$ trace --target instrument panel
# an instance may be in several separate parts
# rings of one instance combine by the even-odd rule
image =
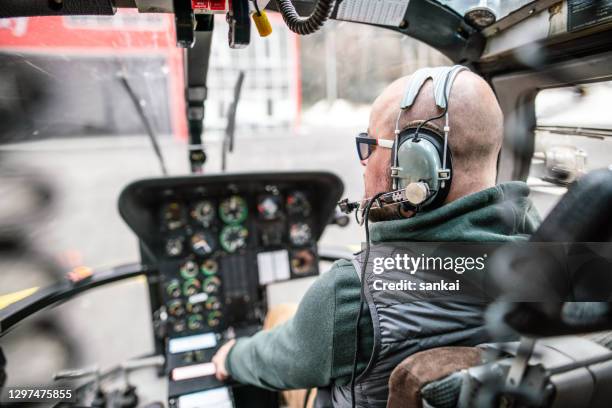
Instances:
[[[164,371],[168,377],[168,406],[173,407],[191,406],[195,397],[198,406],[211,399],[210,394],[226,393],[234,406],[276,406],[274,393],[254,387],[229,387],[215,379],[212,357],[219,346],[228,339],[252,334],[261,328],[267,309],[266,286],[272,283],[319,274],[318,239],[334,216],[336,204],[342,195],[343,185],[338,176],[323,172],[285,173],[229,174],[206,176],[168,177],[136,181],[125,188],[119,198],[119,213],[138,237],[142,262],[157,272],[148,278],[156,352],[165,356]]]
[[[167,331],[170,337],[206,330],[222,330],[228,327],[257,321],[266,308],[260,303],[263,299],[259,288],[273,282],[318,274],[316,239],[314,231],[317,227],[312,212],[312,192],[291,187],[281,188],[274,184],[264,184],[257,192],[245,191],[235,184],[226,191],[214,192],[195,191],[191,194],[175,196],[171,193],[161,201],[159,208],[160,240],[158,249],[163,301],[168,317]]]
[[[319,275],[317,243],[326,226],[333,219],[336,205],[343,191],[343,184],[337,176],[324,172],[232,174],[151,179],[134,182],[125,188],[119,199],[120,214],[139,238],[142,261],[157,271],[149,281],[153,325],[155,331],[157,352],[166,355],[166,370],[169,376],[169,402],[178,401],[179,397],[224,386],[215,380],[210,361],[217,347],[230,338],[251,334],[260,329],[267,311],[266,286],[274,282]],[[235,400],[248,399],[247,393],[260,391],[242,387],[231,394]],[[266,397],[257,393],[259,399]]]

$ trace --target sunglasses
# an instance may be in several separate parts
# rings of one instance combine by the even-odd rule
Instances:
[[[374,146],[379,146],[390,149],[393,148],[394,142],[393,140],[383,139],[378,139],[370,137],[367,133],[361,133],[356,136],[356,142],[357,152],[360,160],[364,160],[368,159],[372,152]]]

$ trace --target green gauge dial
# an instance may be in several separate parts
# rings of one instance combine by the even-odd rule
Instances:
[[[221,283],[220,279],[216,276],[207,277],[204,281],[203,287],[204,291],[206,294],[210,294],[218,292]]]
[[[188,317],[187,321],[187,325],[190,330],[197,330],[201,328],[202,328],[203,316],[200,314],[193,314]]]
[[[221,304],[218,298],[214,296],[210,296],[206,302],[206,309],[209,310],[220,310],[221,308]]]
[[[219,207],[219,214],[222,221],[227,224],[234,225],[242,223],[247,217],[248,213],[248,208],[245,200],[241,196],[234,195],[222,201]]]
[[[184,315],[185,311],[183,304],[180,300],[172,300],[168,305],[168,313],[172,316],[179,317],[183,315]]]
[[[221,312],[217,311],[213,311],[208,314],[207,318],[207,322],[209,327],[215,327],[219,325],[222,316]]]
[[[170,297],[175,298],[179,297],[181,294],[181,290],[179,281],[176,279],[172,279],[166,286],[166,292]]]
[[[183,284],[183,295],[186,296],[191,296],[195,294],[200,290],[201,286],[201,284],[199,280],[195,279],[187,279]]]
[[[192,260],[188,260],[180,266],[180,273],[183,278],[187,279],[196,277],[198,272],[198,268],[197,264],[193,261]]]
[[[207,259],[202,263],[200,268],[202,273],[206,276],[208,276],[215,275],[218,271],[219,266],[218,265],[217,261],[213,259]]]
[[[232,253],[246,246],[246,242],[248,235],[248,231],[245,227],[238,225],[231,225],[223,228],[221,232],[219,240],[221,245],[226,252]]]

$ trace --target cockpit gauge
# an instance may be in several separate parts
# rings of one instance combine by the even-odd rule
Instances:
[[[179,270],[182,277],[185,279],[193,278],[197,276],[198,272],[198,266],[196,262],[192,260],[188,260],[180,266]]]
[[[185,313],[185,309],[181,300],[172,300],[168,305],[168,313],[172,316],[179,317],[184,315]]]
[[[286,205],[287,211],[289,215],[306,217],[310,215],[311,211],[311,205],[308,199],[304,193],[298,191],[292,193],[287,196],[286,201]]]
[[[215,238],[213,234],[207,231],[200,231],[192,235],[191,240],[191,246],[193,251],[196,255],[203,256],[210,254],[216,249]]]
[[[281,223],[272,223],[274,224],[262,226],[260,230],[260,236],[262,244],[267,247],[272,246],[276,246],[281,245],[283,240],[285,226]]]
[[[221,246],[224,250],[230,253],[236,252],[238,250],[245,247],[246,245],[248,235],[248,231],[245,227],[238,225],[230,225],[224,227],[221,232],[219,239]]]
[[[218,271],[218,264],[216,260],[212,259],[207,259],[201,264],[200,269],[203,275],[208,276],[210,276],[215,275]]]
[[[183,208],[180,203],[176,202],[172,202],[165,205],[162,210],[162,216],[164,224],[168,230],[175,230],[182,227],[185,223],[183,211]]]
[[[221,282],[219,278],[215,276],[210,276],[212,277],[209,277],[204,280],[203,289],[206,294],[210,294],[218,292]]]
[[[206,309],[209,310],[220,310],[221,308],[221,303],[217,297],[213,296],[210,296],[206,302]]]
[[[242,223],[247,217],[248,213],[248,208],[245,199],[239,196],[235,195],[222,201],[219,207],[219,215],[222,221],[227,224],[234,225]]]
[[[219,325],[222,314],[218,311],[213,311],[208,314],[207,319],[207,323],[209,327],[215,327]]]
[[[171,257],[175,257],[181,255],[184,249],[183,238],[181,237],[171,237],[166,240],[165,247],[165,251],[167,255]]]
[[[187,311],[190,313],[199,313],[203,312],[205,307],[204,303],[200,302],[201,303],[188,303],[186,307]]]
[[[280,214],[281,210],[281,198],[277,195],[267,195],[261,197],[258,202],[257,206],[257,210],[260,217],[264,220],[274,220],[278,218]]]
[[[190,330],[197,330],[201,328],[202,328],[203,318],[204,317],[200,314],[193,314],[188,317],[187,321],[187,325]]]
[[[170,297],[175,298],[180,297],[181,295],[181,289],[179,281],[176,279],[172,279],[166,286],[166,292]]]
[[[173,330],[175,333],[179,333],[183,332],[186,328],[186,325],[185,320],[181,319],[177,320],[176,320],[173,325]]]
[[[194,278],[184,280],[182,290],[183,288],[183,295],[188,297],[193,295],[200,291],[200,287],[201,289],[201,284],[199,280]]]
[[[291,225],[289,230],[290,240],[293,245],[300,246],[306,245],[310,242],[312,238],[312,234],[311,229],[309,225],[305,223],[296,223]]]
[[[215,209],[214,205],[211,201],[207,200],[203,200],[195,203],[191,211],[191,217],[202,224],[205,227],[209,227],[214,219],[215,217]]]
[[[290,261],[292,270],[295,275],[303,275],[310,274],[313,270],[314,264],[316,259],[314,255],[311,251],[307,249],[292,252]]]

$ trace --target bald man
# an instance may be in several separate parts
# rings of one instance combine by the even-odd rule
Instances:
[[[449,143],[453,159],[453,178],[450,190],[443,205],[425,212],[382,211],[370,225],[372,242],[401,241],[458,242],[508,242],[524,240],[537,228],[539,217],[528,197],[529,189],[523,182],[512,182],[495,185],[497,157],[501,146],[503,131],[503,116],[493,91],[483,79],[468,71],[461,71],[455,79],[448,102],[451,133]],[[319,394],[332,396],[326,401],[318,400],[318,406],[350,407],[350,381],[355,349],[355,327],[360,301],[360,280],[352,262],[341,260],[315,281],[302,300],[294,316],[283,324],[228,344],[221,348],[213,360],[217,367],[217,377],[223,380],[230,376],[237,381],[275,390],[326,388],[332,392]],[[409,323],[414,324],[413,334],[406,346],[398,348],[397,362],[418,351],[429,348],[453,345],[475,345],[488,340],[482,319],[483,310],[479,306],[424,304]],[[401,100],[411,78],[406,76],[390,84],[375,101],[372,107],[368,131],[369,138],[393,140]],[[375,146],[367,160],[363,160],[365,198],[391,190],[391,149]],[[368,378],[369,370],[357,380],[357,407],[385,407],[388,377],[394,367],[390,366],[383,370],[377,370],[376,378]],[[434,103],[432,80],[428,80],[420,90],[414,104],[402,114],[399,126],[403,128],[410,123],[435,117],[442,112]],[[368,306],[364,304],[361,318],[357,372],[362,373],[368,366],[377,365],[378,352],[373,353],[374,329]],[[432,125],[443,129],[443,119],[433,121]],[[293,406],[303,406],[303,399]]]

